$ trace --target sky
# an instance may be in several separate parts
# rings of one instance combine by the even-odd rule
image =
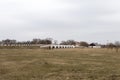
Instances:
[[[42,38],[40,39],[48,38],[52,38],[59,41],[72,39],[78,41],[96,42],[101,43],[120,41],[120,1],[118,0],[0,0],[0,40],[7,39],[7,38],[11,39],[15,39],[19,41],[30,40],[34,38]]]

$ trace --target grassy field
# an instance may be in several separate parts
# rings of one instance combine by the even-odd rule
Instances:
[[[62,49],[50,50],[32,49],[0,49],[0,80],[120,80],[120,52],[116,53],[115,50],[99,49]]]

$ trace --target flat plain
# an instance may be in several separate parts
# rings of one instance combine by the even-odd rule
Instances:
[[[57,49],[53,50],[37,49],[0,49],[0,80],[120,80],[120,52],[116,52],[115,50],[103,49],[82,49],[76,48],[78,49]]]

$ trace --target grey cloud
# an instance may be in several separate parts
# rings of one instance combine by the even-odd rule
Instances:
[[[2,32],[2,34],[0,34],[0,36],[3,36],[0,39],[7,38],[13,38],[21,40],[26,40],[31,39],[35,37],[43,37],[41,38],[48,37],[52,37],[56,39],[63,40],[69,39],[84,40],[89,41],[90,37],[94,38],[90,40],[97,41],[102,40],[102,42],[106,41],[106,39],[108,39],[113,40],[113,36],[115,35],[119,36],[118,34],[120,31],[120,27],[119,29],[120,23],[120,10],[119,12],[120,7],[119,5],[120,1],[118,0],[99,0],[101,1],[95,0],[50,0],[52,1],[46,0],[22,0],[18,1],[14,0],[3,0],[5,1],[0,1],[0,32]],[[101,35],[105,35],[99,38],[97,38]],[[118,40],[119,40],[116,36],[115,38]],[[93,35],[94,33],[94,37]]]

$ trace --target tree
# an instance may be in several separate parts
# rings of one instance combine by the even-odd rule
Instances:
[[[70,45],[75,45],[76,43],[76,41],[72,40],[67,40],[67,43]]]
[[[44,38],[43,43],[40,44],[52,44],[52,40],[48,38],[46,39],[45,40]]]
[[[53,44],[57,45],[58,43],[57,39],[56,41],[55,39]]]
[[[59,44],[64,45],[76,45],[76,41],[72,40],[66,40],[68,41],[63,41]]]
[[[36,39],[36,38],[32,40],[31,43],[34,44],[39,44],[40,40],[41,39]]]
[[[67,45],[67,42],[65,41],[61,41],[60,45]]]
[[[116,52],[118,52],[120,47],[120,42],[118,40],[117,42],[116,40],[115,45]]]
[[[107,46],[108,49],[112,49],[116,46],[112,43],[108,43]]]
[[[6,39],[7,40],[2,40],[2,43],[8,45],[15,44],[16,42],[16,40]]]
[[[88,47],[90,45],[86,42],[82,41],[81,43],[80,41],[80,46]]]
[[[52,39],[51,38],[47,38],[45,39],[34,39],[30,42],[33,44],[52,44]]]

